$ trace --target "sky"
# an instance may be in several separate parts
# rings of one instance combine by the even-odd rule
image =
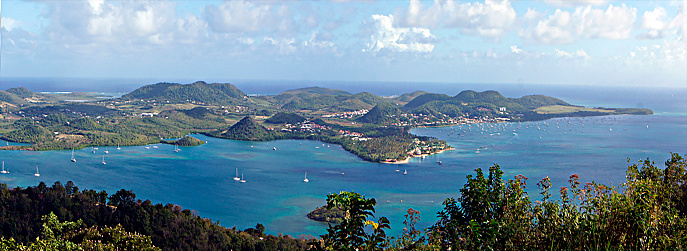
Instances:
[[[309,1],[180,1],[36,0],[31,1],[5,0],[0,4],[1,28],[0,77],[40,77],[212,79],[250,79],[332,81],[363,81],[492,83],[687,87],[687,0],[634,1],[581,0],[506,1],[498,0],[470,1],[457,0]]]

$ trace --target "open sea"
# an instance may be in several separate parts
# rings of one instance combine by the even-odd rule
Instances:
[[[155,203],[172,203],[197,212],[200,216],[220,222],[223,226],[244,229],[262,223],[270,234],[282,233],[296,236],[325,234],[327,225],[307,219],[305,215],[317,206],[325,205],[326,194],[344,190],[357,192],[377,200],[376,216],[387,216],[392,224],[391,235],[401,234],[405,211],[412,208],[421,212],[420,227],[428,227],[436,221],[436,212],[442,209],[444,199],[458,196],[468,174],[473,174],[476,167],[485,170],[494,163],[500,164],[506,179],[521,174],[527,177],[531,196],[537,195],[536,182],[547,176],[552,179],[554,195],[560,186],[565,186],[570,175],[578,174],[582,182],[590,181],[618,185],[624,181],[628,157],[632,163],[649,157],[662,167],[671,152],[687,154],[687,88],[610,87],[485,84],[408,84],[396,83],[282,82],[272,85],[239,81],[235,85],[249,94],[274,94],[285,90],[316,85],[356,92],[362,89],[378,95],[390,96],[420,90],[454,95],[465,89],[499,91],[507,97],[518,97],[529,94],[542,94],[557,97],[576,105],[615,107],[637,107],[654,109],[655,115],[637,116],[632,115],[577,118],[561,118],[535,122],[461,125],[436,128],[415,128],[411,133],[436,137],[445,140],[456,149],[422,159],[416,158],[404,165],[382,164],[365,162],[335,145],[315,141],[289,140],[266,142],[247,142],[218,139],[195,135],[208,143],[197,147],[186,147],[176,154],[173,146],[163,145],[124,147],[120,150],[111,146],[92,153],[90,148],[75,151],[76,163],[70,162],[71,151],[0,151],[0,158],[11,173],[0,175],[0,181],[11,187],[35,186],[42,180],[49,185],[57,181],[64,183],[70,180],[82,189],[105,190],[111,194],[122,188],[133,190],[139,199],[149,199]],[[43,89],[37,84],[32,85],[27,80],[3,79],[0,88],[5,89],[26,83],[32,91],[78,91],[60,80],[54,80]],[[88,91],[105,92],[127,92],[136,88],[98,89],[98,85],[92,85]],[[233,180],[237,171],[248,182],[240,183]],[[34,177],[37,166],[42,176]],[[302,182],[306,172],[309,183]],[[102,165],[103,155],[107,164]]]

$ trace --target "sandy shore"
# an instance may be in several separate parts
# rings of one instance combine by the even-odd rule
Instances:
[[[426,154],[409,156],[409,157],[403,160],[397,160],[393,162],[391,161],[383,161],[380,163],[391,164],[405,164],[409,163],[410,159],[413,158],[425,156],[430,156],[428,155],[443,153],[444,151],[455,150],[453,147],[449,147],[449,148],[441,150],[431,154]]]

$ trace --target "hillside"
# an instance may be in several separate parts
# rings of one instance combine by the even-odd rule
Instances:
[[[393,99],[397,101],[406,103],[411,101],[415,98],[421,95],[429,93],[425,91],[415,91],[411,93],[405,93]]]
[[[252,118],[250,116],[246,116],[238,122],[219,134],[220,137],[229,139],[250,141],[253,140],[271,140],[275,138],[275,133],[266,129],[266,128],[259,124]]]
[[[229,104],[242,102],[247,95],[230,83],[220,84],[216,83],[210,84],[200,81],[190,84],[164,83],[159,83],[151,85],[147,85],[137,89],[121,97],[120,100],[155,100],[159,102],[181,103],[192,102],[196,102],[208,104]]]
[[[380,103],[390,102],[388,100],[368,92],[362,92],[355,94],[340,90],[317,87],[308,87],[283,92],[278,95],[270,97],[263,97],[268,101],[280,107],[281,109],[293,111],[300,110],[312,110],[310,111],[322,110],[334,112],[341,111],[352,111],[364,109],[370,109]]]
[[[306,118],[297,114],[291,113],[290,113],[279,112],[274,115],[265,121],[265,122],[273,124],[294,124],[305,121],[307,119]]]
[[[379,104],[373,108],[365,115],[357,119],[357,121],[365,123],[380,124],[395,122],[398,118],[394,118],[401,113],[401,110],[397,107],[395,105],[386,103],[381,103],[383,104]]]
[[[316,87],[309,87],[301,88],[290,90],[285,91],[280,94],[298,94],[307,93],[316,94],[337,95],[351,95],[351,93],[342,90],[332,89],[320,87],[314,86]]]

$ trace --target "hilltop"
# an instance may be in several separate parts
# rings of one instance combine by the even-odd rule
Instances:
[[[147,85],[137,89],[119,98],[119,100],[127,101],[136,100],[155,100],[159,102],[180,103],[194,102],[209,104],[229,104],[241,102],[248,96],[233,85],[228,83],[221,84],[217,83],[210,84],[200,81],[190,84],[164,83],[159,83],[151,85]]]
[[[211,135],[229,139],[250,141],[265,140],[270,140],[275,139],[275,134],[256,122],[254,119],[249,116],[246,116],[238,122],[227,129]]]

